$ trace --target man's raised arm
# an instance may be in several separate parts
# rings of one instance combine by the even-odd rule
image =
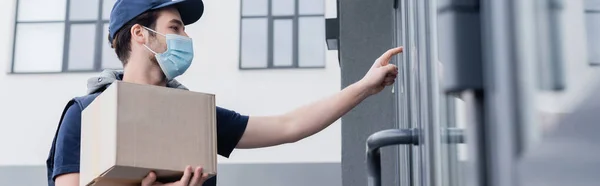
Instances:
[[[295,142],[317,133],[330,125],[341,117],[369,96],[378,93],[388,86],[393,84],[398,73],[397,65],[389,64],[390,59],[395,55],[403,51],[403,47],[397,47],[389,50],[379,57],[364,77],[359,81],[345,88],[341,91],[333,95],[319,101],[308,104],[282,115],[276,116],[251,116],[245,131],[236,148],[254,148],[265,147]]]

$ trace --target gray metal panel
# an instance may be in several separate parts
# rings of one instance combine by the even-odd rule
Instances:
[[[479,10],[479,2],[476,0],[465,1],[440,0],[438,7],[438,25],[439,49],[440,60],[444,65],[444,85],[445,91],[454,93],[470,89],[483,89],[483,84],[482,67],[480,23]]]
[[[218,164],[218,186],[305,186],[309,185],[313,186],[342,186],[341,181],[341,167],[340,163],[275,163],[271,164]],[[5,186],[42,186],[47,185],[45,166],[0,166],[0,185]]]
[[[342,87],[345,87],[361,79],[376,59],[387,50],[393,47],[394,42],[393,31],[394,26],[393,1],[352,0],[339,1],[338,17],[340,24],[339,52],[341,63]],[[367,184],[365,157],[365,140],[372,133],[386,129],[396,128],[396,118],[394,106],[394,97],[390,88],[386,88],[380,93],[365,100],[342,118],[342,177],[344,186],[363,186]],[[390,162],[382,164],[383,180],[383,185],[398,185],[396,166],[398,147],[382,149],[382,162]]]
[[[336,18],[329,18],[325,20],[325,37],[328,50],[336,50],[339,48],[338,43],[340,31],[339,33],[339,20]]]
[[[520,124],[518,119],[519,107],[519,96],[517,92],[519,71],[516,67],[518,62],[524,61],[517,61],[515,41],[515,12],[514,1],[520,0],[481,0],[482,31],[484,54],[484,97],[485,102],[483,106],[485,115],[483,124],[478,132],[480,139],[475,139],[481,142],[479,154],[482,167],[480,185],[491,186],[517,186],[515,178],[518,149],[518,137],[516,127]]]

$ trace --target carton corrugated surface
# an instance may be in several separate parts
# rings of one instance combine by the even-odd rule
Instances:
[[[215,95],[157,86],[136,84],[117,81],[111,85],[100,95],[82,112],[80,170],[80,185],[137,185],[151,171],[156,171],[158,178],[180,178],[186,165],[202,166],[205,173],[215,176],[217,166]]]

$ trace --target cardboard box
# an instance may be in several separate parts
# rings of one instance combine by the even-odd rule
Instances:
[[[82,113],[80,167],[80,185],[94,185],[98,186],[107,185],[115,186],[122,185],[138,185],[145,176],[151,171],[155,171],[159,179],[167,179],[180,180],[186,165],[202,166],[204,171],[212,176],[216,175],[217,161],[216,114],[215,99],[214,95],[158,86],[136,84],[117,81],[111,85],[88,106]]]

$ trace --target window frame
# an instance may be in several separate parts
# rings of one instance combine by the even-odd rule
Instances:
[[[584,21],[586,33],[586,37],[590,37],[594,34],[592,33],[586,32],[590,30],[587,29],[593,25],[589,25],[587,22],[589,18],[588,16],[591,15],[600,15],[600,2],[596,4],[591,3],[591,0],[588,0],[584,2]],[[589,65],[590,66],[595,67],[599,67],[600,65],[600,59],[596,59],[590,58],[594,55],[591,47],[589,47],[595,45],[593,44],[588,43],[587,45],[588,49],[588,54],[587,58]],[[589,40],[592,38],[587,38],[587,42],[594,42]],[[588,6],[590,5],[596,5],[594,6]]]
[[[290,15],[272,15],[272,0],[266,0],[268,5],[266,15],[244,15],[243,10],[243,0],[240,0],[240,16],[239,31],[238,68],[241,70],[253,70],[276,69],[318,69],[326,67],[326,54],[324,57],[322,66],[300,66],[299,63],[299,23],[299,19],[305,17],[322,17],[325,21],[325,4],[324,6],[322,14],[299,14],[299,0],[294,0],[294,13]],[[242,46],[243,36],[243,19],[262,18],[267,20],[267,61],[266,67],[244,67],[243,64],[242,54],[243,50]],[[275,66],[273,56],[274,49],[273,45],[274,39],[274,21],[280,19],[292,19],[292,65],[288,66]],[[325,51],[325,42],[323,45]]]
[[[15,12],[13,30],[12,52],[10,69],[9,74],[46,74],[69,73],[78,73],[99,72],[103,70],[102,65],[102,57],[103,43],[108,41],[103,41],[104,25],[109,23],[109,20],[103,20],[103,12],[104,0],[98,0],[98,16],[93,20],[70,20],[70,11],[71,0],[65,0],[65,19],[58,21],[54,20],[50,21],[19,21],[19,16],[20,0],[16,0]],[[17,63],[15,53],[16,55],[17,33],[18,35],[17,27],[21,24],[43,24],[46,23],[64,23],[64,29],[62,34],[64,34],[63,43],[62,47],[63,51],[60,71],[15,71],[15,64]],[[93,46],[94,48],[93,55],[92,69],[86,70],[69,70],[69,59],[71,30],[71,26],[76,24],[87,25],[91,25],[95,26],[94,41]]]

